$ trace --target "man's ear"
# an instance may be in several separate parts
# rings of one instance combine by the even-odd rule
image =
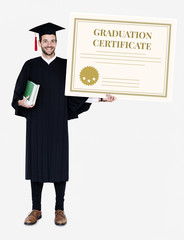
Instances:
[[[41,43],[39,39],[38,42],[39,48],[41,45]]]

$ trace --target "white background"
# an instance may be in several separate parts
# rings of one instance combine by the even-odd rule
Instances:
[[[0,204],[1,238],[6,239],[18,238],[23,239],[50,239],[58,238],[66,240],[70,239],[91,240],[98,239],[153,240],[184,240],[184,119],[184,96],[183,91],[184,83],[183,50],[184,34],[184,20],[182,0],[169,1],[161,0],[148,1],[144,0],[121,1],[123,0],[103,1],[94,0],[90,1],[61,1],[57,0],[47,1],[22,0],[10,1],[2,2],[0,8],[1,76],[1,91],[0,98],[1,108],[0,143],[1,147],[0,156],[1,163],[0,170]],[[73,120],[69,123],[70,145],[70,180],[67,184],[65,206],[68,222],[66,226],[60,227],[54,225],[54,210],[55,196],[53,184],[45,184],[42,197],[42,205],[43,217],[35,226],[27,226],[23,224],[25,218],[31,210],[31,201],[30,182],[24,180],[25,156],[25,119],[14,115],[14,111],[11,104],[15,82],[23,64],[26,60],[35,57],[41,53],[34,53],[34,33],[27,31],[31,28],[50,21],[61,26],[68,28],[70,12],[83,12],[127,16],[153,17],[164,18],[177,18],[177,28],[174,77],[173,86],[173,101],[169,103],[120,100],[113,103],[97,103],[92,105],[91,109],[77,120]],[[58,32],[57,56],[67,58],[68,30]]]

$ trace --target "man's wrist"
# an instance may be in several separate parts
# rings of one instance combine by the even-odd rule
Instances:
[[[21,100],[18,100],[18,106],[21,106]]]
[[[103,98],[99,98],[99,102],[103,102]]]

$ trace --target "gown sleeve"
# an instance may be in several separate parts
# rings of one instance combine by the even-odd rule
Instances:
[[[29,111],[29,109],[23,107],[18,105],[18,100],[22,100],[24,92],[26,87],[27,81],[29,78],[29,67],[27,61],[22,68],[22,69],[19,75],[15,85],[13,97],[11,105],[15,110],[15,115],[21,116],[26,118]]]
[[[67,96],[68,115],[68,120],[76,118],[78,118],[78,115],[88,110],[89,110],[89,109],[91,105],[91,103],[86,103],[86,99],[87,101],[88,97],[79,97]]]
[[[67,104],[68,116],[68,120],[76,118],[78,118],[78,115],[86,111],[90,108],[91,104],[92,103],[86,103],[86,99],[87,101],[88,97],[78,97],[70,96],[66,96],[67,98]],[[67,65],[67,60],[65,60],[65,64],[66,64],[64,68],[65,70]]]

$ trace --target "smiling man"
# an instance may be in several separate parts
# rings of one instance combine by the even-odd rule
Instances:
[[[41,195],[44,182],[50,182],[54,183],[56,195],[55,214],[55,225],[64,225],[67,221],[64,211],[64,200],[66,181],[68,181],[68,120],[78,118],[78,115],[88,110],[93,99],[89,99],[86,97],[72,97],[64,95],[65,91],[66,60],[55,56],[55,49],[57,44],[56,31],[65,29],[52,23],[47,23],[30,30],[39,33],[39,46],[41,47],[42,55],[36,58],[28,60],[24,65],[18,77],[15,87],[12,105],[15,110],[15,115],[26,117],[26,179],[31,180],[32,200],[32,211],[25,220],[25,225],[31,225],[36,223],[42,216],[41,209]],[[40,85],[40,87],[35,105],[28,105],[27,100],[30,97],[23,98],[24,91],[28,80]],[[116,99],[112,96],[107,94],[107,98],[100,100],[110,102]]]
[[[39,42],[39,46],[41,47],[42,52],[45,57],[47,56],[48,59],[48,57],[50,58],[54,57],[55,53],[55,50],[57,41],[55,35],[45,35],[42,37],[41,38]],[[42,39],[43,37],[43,41]]]

